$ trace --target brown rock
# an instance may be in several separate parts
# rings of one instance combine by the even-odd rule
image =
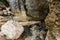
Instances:
[[[60,7],[59,5],[60,5],[60,1],[59,0],[54,0],[51,2],[51,4],[50,4],[50,14],[49,13],[45,21],[46,21],[46,25],[48,27],[48,33],[47,33],[46,40],[60,40],[60,16],[59,16],[60,15],[60,8],[58,8],[58,6]],[[52,5],[53,5],[53,6]],[[52,6],[52,7],[51,6]]]

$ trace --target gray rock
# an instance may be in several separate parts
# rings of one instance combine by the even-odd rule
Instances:
[[[45,19],[49,11],[49,4],[47,0],[26,0],[26,6],[27,12],[27,16],[31,17],[30,21],[31,20],[41,20]]]

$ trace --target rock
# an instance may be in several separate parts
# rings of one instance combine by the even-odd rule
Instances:
[[[46,40],[60,40],[60,1],[58,0],[52,0],[51,4],[50,5],[50,12],[47,17],[45,21],[46,21],[46,26],[47,26],[49,31],[48,32],[46,38]],[[52,5],[53,5],[53,6],[52,7]]]
[[[29,29],[32,31],[29,31],[33,34],[30,36],[31,40],[45,40],[46,35],[47,31],[47,27],[46,29],[45,24],[41,23],[42,24],[38,24],[32,25],[33,26]],[[42,27],[42,25],[43,25],[43,26]]]
[[[24,32],[18,40],[44,40],[46,36],[47,30],[47,29],[44,25],[43,23],[44,28],[43,26],[42,28],[42,25],[39,23],[35,24],[34,24],[27,27],[28,26],[23,27],[25,28],[25,31]]]
[[[27,21],[33,21],[31,20],[35,21],[33,20],[37,21],[44,20],[46,17],[49,11],[49,2],[46,0],[10,0],[12,1],[8,0],[7,0],[9,3],[12,9],[12,11],[16,17],[14,17],[14,19],[20,21],[20,20]],[[19,4],[19,5],[18,6],[18,4]],[[43,16],[43,14],[44,14],[44,15]],[[22,18],[21,19],[21,17],[22,17]]]
[[[1,33],[4,35],[6,35],[6,38],[9,39],[18,39],[20,37],[24,30],[23,26],[18,24],[19,23],[12,20],[9,21],[8,20],[6,24],[5,22],[5,24],[1,26]],[[1,35],[1,34],[0,33],[0,35]]]
[[[47,0],[26,0],[26,4],[27,14],[28,17],[32,17],[28,20],[41,20],[45,19],[49,11],[49,4]]]

